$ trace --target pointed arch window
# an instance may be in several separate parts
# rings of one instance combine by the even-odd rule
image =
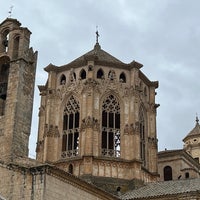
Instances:
[[[145,133],[146,129],[145,124],[144,112],[142,108],[140,108],[139,117],[139,125],[140,141],[140,157],[142,161],[144,166],[146,165],[146,151],[145,144],[146,142],[145,139],[146,141],[145,136],[146,134]]]
[[[164,181],[167,181],[172,180],[172,168],[169,166],[165,166],[164,169]]]
[[[104,77],[104,73],[102,69],[99,69],[97,72],[97,79],[102,79]]]
[[[80,73],[80,78],[82,79],[86,79],[86,72],[83,68]]]
[[[115,96],[111,95],[110,95],[104,99],[102,107],[102,145],[101,143],[102,150],[102,154],[103,156],[114,157],[120,157],[120,106],[118,101]]]
[[[63,74],[62,73],[60,80],[60,85],[65,85],[66,83],[66,76]]]
[[[68,157],[74,157],[78,155],[79,143],[79,127],[80,113],[80,109],[79,102],[73,97],[75,96],[71,96],[68,101],[64,110],[63,121],[63,129],[62,148],[62,156],[63,158]]]
[[[122,73],[121,73],[119,78],[120,82],[125,83],[126,83],[126,77],[123,71]]]
[[[2,33],[2,44],[1,43],[0,45],[2,45],[2,47],[3,51],[6,52],[8,51],[8,47],[9,37],[9,30],[8,29],[6,30]]]

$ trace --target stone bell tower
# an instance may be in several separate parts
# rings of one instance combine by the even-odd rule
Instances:
[[[156,110],[158,106],[155,102],[155,90],[158,86],[158,82],[150,81],[141,71],[142,64],[135,61],[127,64],[122,62],[102,49],[98,42],[98,37],[97,42],[92,50],[71,62],[62,66],[48,65],[45,69],[48,73],[48,79],[46,84],[39,87],[41,98],[41,104],[39,114],[39,127],[37,147],[37,160],[44,162],[50,162],[58,167],[97,185],[111,191],[121,188],[125,191],[130,185],[133,187],[140,182],[154,181],[158,178],[157,169],[157,145],[156,122]]]
[[[30,37],[31,33],[27,28],[21,27],[20,22],[15,19],[8,18],[0,24],[0,159],[9,161],[13,159],[18,156],[28,156],[28,147],[31,124],[32,114],[33,98],[35,78],[37,56],[37,52],[34,52],[32,48],[29,48]]]

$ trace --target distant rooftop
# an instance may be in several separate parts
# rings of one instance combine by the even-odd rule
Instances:
[[[184,141],[189,138],[195,136],[200,136],[200,126],[198,117],[196,117],[196,125],[195,126],[188,134],[183,140]]]

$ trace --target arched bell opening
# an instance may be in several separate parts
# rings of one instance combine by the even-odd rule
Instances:
[[[7,96],[7,92],[8,80],[10,64],[10,60],[8,56],[4,56],[0,57],[0,116],[4,115],[5,109],[5,103]]]
[[[7,53],[8,52],[8,48],[9,36],[9,29],[4,30],[1,34],[1,44],[0,45],[1,49],[1,53],[4,53],[2,52]]]

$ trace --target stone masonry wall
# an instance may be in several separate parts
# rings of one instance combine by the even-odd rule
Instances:
[[[95,200],[99,200],[103,198],[98,197],[98,194],[95,195],[76,187],[73,185],[55,178],[55,177],[48,175],[46,177],[46,185],[45,190],[46,188],[45,196],[44,200],[60,200],[65,199],[76,200],[80,199]]]
[[[43,198],[43,192],[44,184],[43,180],[40,175],[33,175],[25,169],[16,167],[17,166],[5,165],[1,164],[0,167],[0,192],[3,197],[7,200],[31,200],[35,199],[36,200],[40,199],[42,200]]]

